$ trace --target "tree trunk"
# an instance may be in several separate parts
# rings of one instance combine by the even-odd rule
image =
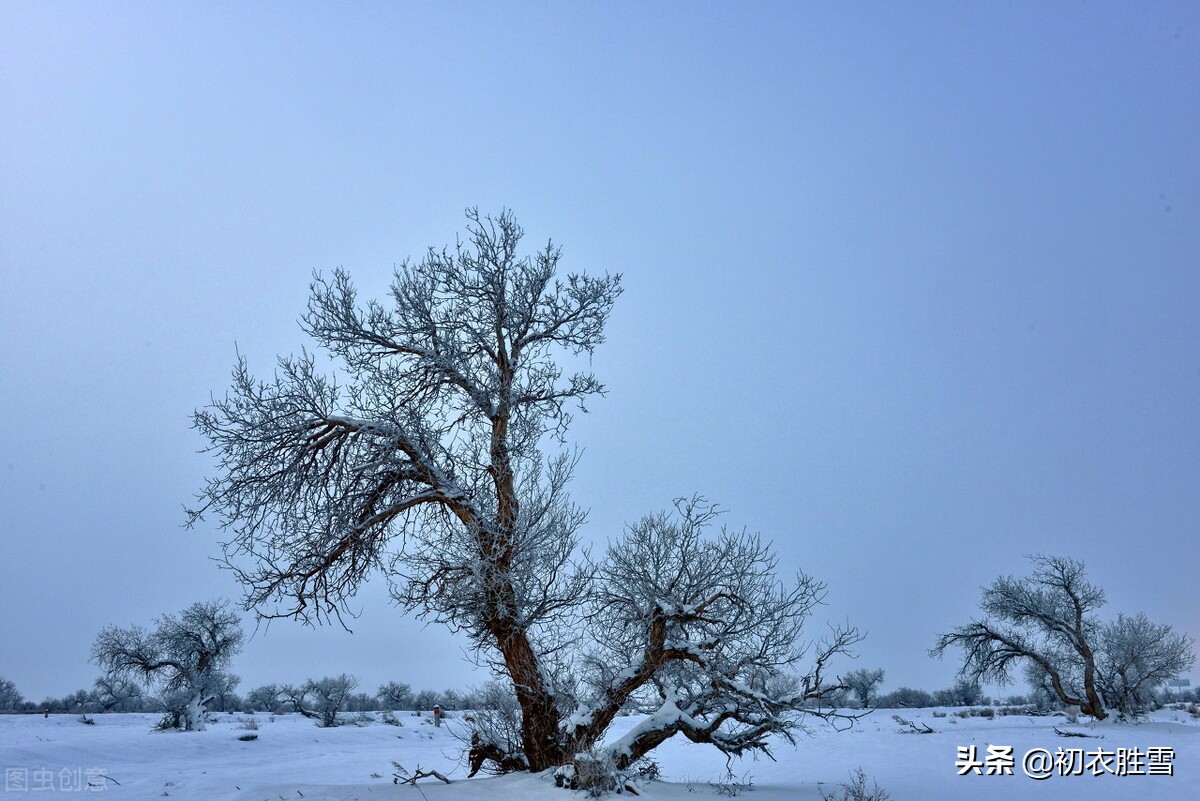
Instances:
[[[205,714],[205,704],[206,700],[202,693],[197,693],[188,704],[184,711],[184,727],[186,731],[206,731]]]

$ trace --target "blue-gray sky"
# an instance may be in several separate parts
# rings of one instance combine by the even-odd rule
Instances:
[[[700,492],[730,510],[726,520],[774,539],[786,571],[802,568],[830,585],[825,615],[868,631],[855,667],[884,667],[888,686],[946,687],[957,665],[925,657],[936,635],[972,616],[982,584],[1026,569],[1022,554],[1041,552],[1082,557],[1115,610],[1140,611],[1200,637],[1200,412],[1200,9],[1193,3],[633,4],[4,3],[0,9],[0,670],[33,700],[90,685],[89,645],[103,625],[136,623],[239,588],[209,559],[219,553],[214,529],[182,530],[183,508],[210,468],[188,415],[226,387],[237,347],[260,373],[306,343],[297,326],[312,271],[346,266],[367,296],[382,291],[396,262],[454,240],[466,206],[514,210],[532,245],[554,237],[570,270],[623,272],[626,285],[593,366],[611,393],[576,420],[572,438],[585,448],[573,494],[592,514],[585,534],[599,544],[676,496]],[[370,689],[391,678],[434,689],[476,681],[450,636],[401,617],[377,580],[364,591],[354,634],[281,622],[257,634],[234,664],[243,686],[351,671]]]

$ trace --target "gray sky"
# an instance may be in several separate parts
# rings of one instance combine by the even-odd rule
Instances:
[[[624,272],[625,288],[593,366],[611,392],[571,429],[584,451],[573,494],[592,513],[586,535],[600,543],[676,496],[700,492],[730,510],[726,520],[774,539],[787,572],[799,567],[829,583],[827,616],[867,630],[856,667],[885,667],[888,686],[946,687],[957,665],[926,658],[936,634],[972,617],[982,586],[1001,573],[1025,573],[1024,553],[1079,556],[1109,595],[1109,610],[1140,611],[1200,638],[1200,413],[1200,11],[1195,4],[633,4],[70,4],[0,3],[0,672],[32,700],[91,685],[90,644],[103,625],[141,623],[201,599],[240,594],[230,574],[216,569],[217,532],[182,529],[183,509],[210,467],[188,415],[227,387],[236,345],[259,373],[306,343],[297,326],[312,271],[346,266],[368,297],[385,288],[393,263],[454,240],[466,206],[514,209],[533,246],[553,236],[571,270]],[[355,634],[279,621],[257,634],[234,664],[243,687],[352,671],[371,689],[392,678],[435,689],[475,682],[455,639],[400,616],[376,580],[363,591]]]

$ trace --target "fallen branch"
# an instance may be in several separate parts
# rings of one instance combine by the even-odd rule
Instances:
[[[1054,726],[1053,731],[1060,736],[1067,737],[1093,738],[1098,739],[1103,739],[1103,736],[1085,734],[1087,733],[1068,731],[1063,731]]]
[[[926,724],[922,723],[920,725],[909,720],[903,718],[898,715],[892,715],[893,718],[899,725],[911,727],[913,733],[924,734],[931,734],[936,732]]]
[[[436,770],[422,770],[418,764],[416,770],[412,775],[399,763],[393,762],[394,767],[398,769],[393,775],[393,784],[407,784],[415,786],[417,781],[424,778],[436,778],[447,784],[452,783],[451,780]]]

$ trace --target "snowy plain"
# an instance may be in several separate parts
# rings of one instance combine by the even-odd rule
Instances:
[[[587,797],[556,788],[550,775],[514,775],[467,780],[462,762],[461,719],[436,729],[427,718],[398,712],[401,727],[374,722],[326,729],[299,715],[219,714],[205,732],[152,732],[156,714],[94,714],[94,725],[84,725],[76,715],[0,715],[0,767],[4,772],[3,800],[80,795],[118,799],[235,799],[239,801],[351,801],[355,799],[396,799],[420,801],[545,801]],[[775,750],[776,759],[743,759],[732,762],[734,785],[730,785],[724,757],[711,747],[694,745],[677,736],[654,752],[664,780],[641,784],[642,798],[677,800],[738,796],[757,801],[819,801],[822,791],[832,794],[859,767],[896,801],[949,801],[953,799],[1171,799],[1200,799],[1200,720],[1183,710],[1163,709],[1139,724],[1071,724],[1062,716],[957,717],[954,709],[875,710],[844,732],[818,724],[795,747],[781,742]],[[1023,755],[1033,749],[1061,749],[1147,754],[1150,749],[1173,748],[1169,763],[1160,759],[1153,771],[1139,759],[1132,762],[1135,775],[1091,772],[1036,780],[1023,774]],[[981,762],[990,746],[1012,746],[1015,760],[1013,775],[959,774],[959,748],[973,746]],[[446,773],[452,784],[426,778],[417,787],[393,784],[394,764]],[[635,716],[618,718],[610,735],[617,738],[641,719]],[[921,735],[895,721],[894,714],[935,731]],[[1054,728],[1091,735],[1086,738],[1060,736]],[[258,730],[245,728],[251,716]],[[1116,770],[1115,756],[1104,761]],[[237,738],[256,733],[253,742]],[[1173,775],[1160,775],[1168,763]]]

